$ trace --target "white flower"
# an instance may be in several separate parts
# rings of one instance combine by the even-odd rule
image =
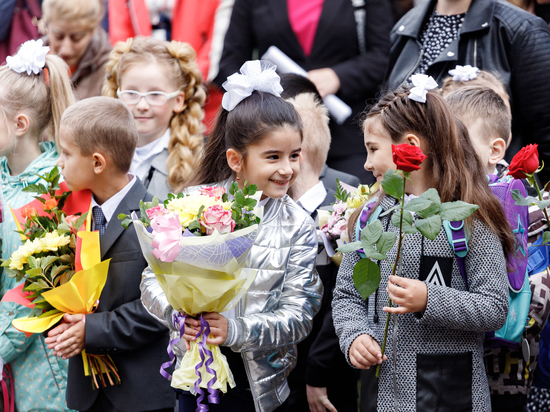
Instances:
[[[458,65],[453,69],[448,72],[452,77],[452,81],[460,81],[464,82],[472,80],[478,77],[479,69],[470,65],[462,66]]]
[[[8,56],[6,62],[9,68],[18,73],[26,72],[28,76],[32,73],[39,74],[44,68],[46,60],[46,56],[51,48],[47,47],[43,47],[43,42],[40,40],[30,40],[24,43],[20,48],[18,52],[15,56]]]
[[[240,69],[240,73],[236,73],[232,75],[223,83],[222,87],[227,91],[224,95],[222,101],[222,107],[230,112],[240,102],[251,95],[254,90],[265,92],[272,94],[279,97],[283,89],[280,83],[280,78],[276,72],[276,66],[268,61],[253,60],[245,62]]]
[[[426,103],[426,97],[427,91],[432,90],[438,87],[437,82],[430,76],[423,74],[416,74],[411,76],[411,80],[414,86],[410,91],[409,98],[412,100],[422,103]]]

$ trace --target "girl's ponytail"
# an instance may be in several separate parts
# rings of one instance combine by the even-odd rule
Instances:
[[[196,53],[189,44],[172,41],[166,47],[168,53],[177,60],[180,70],[178,83],[184,93],[185,100],[183,110],[172,117],[171,124],[171,137],[168,149],[170,153],[167,162],[169,184],[175,188],[188,182],[199,155],[203,146],[203,126],[202,121],[204,114],[202,107],[206,99],[206,93],[202,84],[202,78],[196,62]]]
[[[61,118],[64,112],[70,105],[74,104],[75,100],[72,88],[68,74],[68,68],[65,62],[57,56],[53,55],[47,55],[45,66],[48,72],[49,95],[51,118],[51,128],[54,140],[58,151],[60,150],[59,143],[59,133]]]

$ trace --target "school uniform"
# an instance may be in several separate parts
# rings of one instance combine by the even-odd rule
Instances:
[[[100,243],[102,260],[111,259],[106,283],[101,295],[98,307],[94,313],[86,315],[85,349],[88,354],[110,355],[118,369],[121,384],[93,390],[91,377],[84,375],[83,362],[80,355],[71,358],[69,364],[69,376],[67,388],[67,405],[80,411],[164,411],[173,410],[175,403],[175,397],[168,381],[159,374],[160,365],[169,359],[166,350],[169,340],[168,329],[150,316],[141,303],[139,286],[143,269],[147,267],[147,263],[143,256],[133,224],[126,231],[122,226],[117,214],[139,213],[139,200],[150,201],[152,198],[138,178],[134,177],[123,190],[101,205],[101,210],[107,221],[103,234],[102,222],[95,209],[98,205],[92,200],[92,211],[95,229],[100,231],[101,238]]]
[[[464,260],[469,287],[465,285],[453,252],[443,228],[433,242],[418,233],[406,235],[402,250],[402,277],[424,281],[427,288],[427,306],[424,312],[392,315],[389,325],[385,354],[388,359],[382,363],[379,378],[374,377],[374,367],[369,368],[371,391],[362,402],[361,411],[432,411],[437,404],[437,410],[454,411],[490,411],[490,395],[483,359],[483,340],[485,331],[497,330],[504,325],[508,312],[508,285],[506,263],[499,238],[486,226],[475,219],[472,223],[468,254]],[[356,252],[345,254],[338,273],[333,300],[333,318],[341,349],[349,363],[349,350],[356,338],[363,334],[369,335],[382,346],[386,316],[383,307],[387,306],[389,298],[386,287],[397,253],[397,242],[387,254],[388,260],[378,261],[382,278],[379,289],[364,302],[353,283],[353,270],[360,257]],[[379,219],[385,231],[398,233],[399,229],[392,225],[391,213]],[[396,199],[385,195],[379,203],[383,210],[388,210],[396,204]]]

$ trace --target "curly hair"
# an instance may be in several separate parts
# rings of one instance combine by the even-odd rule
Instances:
[[[202,82],[202,78],[196,62],[196,54],[194,50],[189,44],[175,41],[168,42],[141,36],[117,44],[111,53],[109,60],[106,66],[107,76],[102,89],[102,95],[116,98],[116,91],[120,87],[121,79],[125,72],[136,64],[142,65],[146,62],[161,64],[168,69],[177,88],[184,93],[185,100],[183,108],[180,112],[174,113],[170,121],[170,129],[169,156],[167,160],[168,176],[168,183],[173,188],[178,188],[187,182],[191,175],[201,152],[204,140],[204,128],[202,122],[204,115],[203,107],[206,97],[206,93]]]

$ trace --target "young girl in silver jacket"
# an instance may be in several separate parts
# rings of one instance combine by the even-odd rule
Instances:
[[[278,76],[262,62],[262,69],[272,71],[272,76],[251,78],[246,76],[240,78],[254,90],[235,104],[235,93],[227,92],[211,138],[207,140],[193,183],[197,185],[214,185],[227,187],[235,180],[242,186],[246,180],[263,192],[261,203],[265,206],[259,234],[251,251],[247,266],[258,271],[252,285],[233,311],[224,314],[208,313],[203,316],[210,324],[212,337],[206,342],[220,345],[234,375],[236,386],[220,397],[220,404],[209,404],[210,411],[285,411],[288,406],[286,400],[289,394],[287,377],[296,362],[296,344],[307,336],[311,329],[313,317],[319,309],[322,295],[322,284],[315,270],[317,240],[313,221],[286,193],[299,171],[302,134],[300,119],[293,106],[279,97]],[[141,287],[143,303],[151,314],[176,331],[170,320],[173,312],[152,271],[146,269]],[[183,392],[179,397],[180,411],[195,411],[196,399],[191,393]],[[193,341],[199,323],[188,316],[182,341]],[[198,186],[186,188],[187,193],[198,190]],[[179,359],[183,353],[174,348]]]

